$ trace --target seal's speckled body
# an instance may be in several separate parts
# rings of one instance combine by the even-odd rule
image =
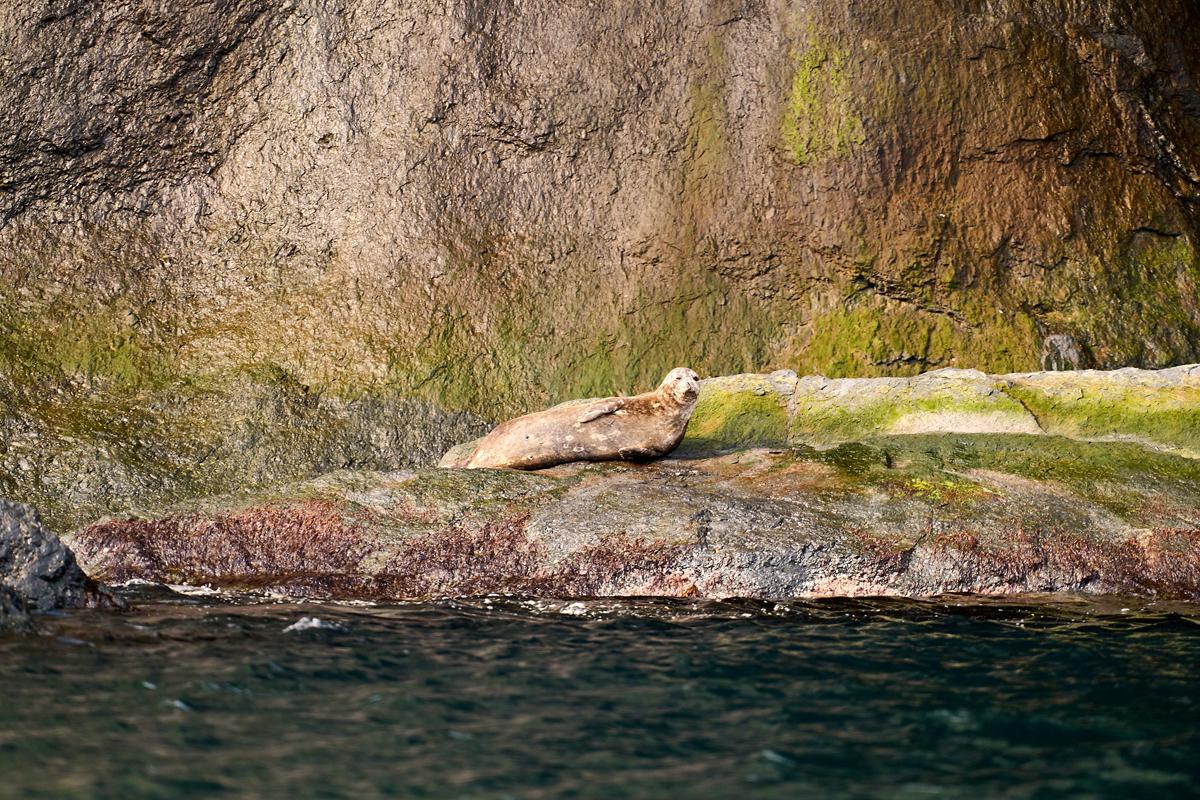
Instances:
[[[612,397],[562,405],[507,421],[485,436],[463,466],[470,468],[498,468],[537,469],[574,461],[639,460],[663,456],[675,448],[682,439],[699,393],[699,377],[688,368],[676,368],[670,372],[655,391],[630,397]]]

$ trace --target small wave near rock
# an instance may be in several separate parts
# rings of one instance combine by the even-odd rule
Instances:
[[[316,629],[325,630],[344,630],[344,626],[336,622],[321,619],[317,617],[307,617],[307,616],[284,628],[282,632],[297,632]]]

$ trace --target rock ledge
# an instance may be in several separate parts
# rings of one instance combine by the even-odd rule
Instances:
[[[685,443],[673,456],[648,465],[578,464],[532,473],[495,470],[430,469],[396,472],[341,471],[252,496],[214,498],[141,516],[101,521],[79,531],[73,539],[83,563],[105,580],[145,579],[329,596],[389,599],[508,593],[562,596],[633,595],[781,598],[800,596],[1058,592],[1115,593],[1200,599],[1200,459],[1195,459],[1200,369],[1185,367],[1170,370],[1007,375],[945,370],[909,379],[831,380],[777,373],[707,380]]]

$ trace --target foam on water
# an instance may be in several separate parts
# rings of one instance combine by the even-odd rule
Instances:
[[[344,626],[339,623],[326,620],[316,617],[309,617],[305,616],[284,628],[283,632],[296,632],[316,629],[331,630],[343,630]]]

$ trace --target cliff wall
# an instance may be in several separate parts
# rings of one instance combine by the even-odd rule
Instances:
[[[0,444],[0,490],[24,500],[58,492],[122,506],[130,496],[173,497],[309,475],[336,466],[383,468],[424,463],[493,420],[571,397],[645,389],[680,363],[709,375],[788,369],[832,377],[908,375],[943,366],[1005,372],[1054,367],[1159,367],[1200,360],[1200,48],[1200,9],[1193,2],[831,2],[541,2],[338,2],[238,0],[86,3],[53,1],[0,7],[0,406],[7,435]]]

